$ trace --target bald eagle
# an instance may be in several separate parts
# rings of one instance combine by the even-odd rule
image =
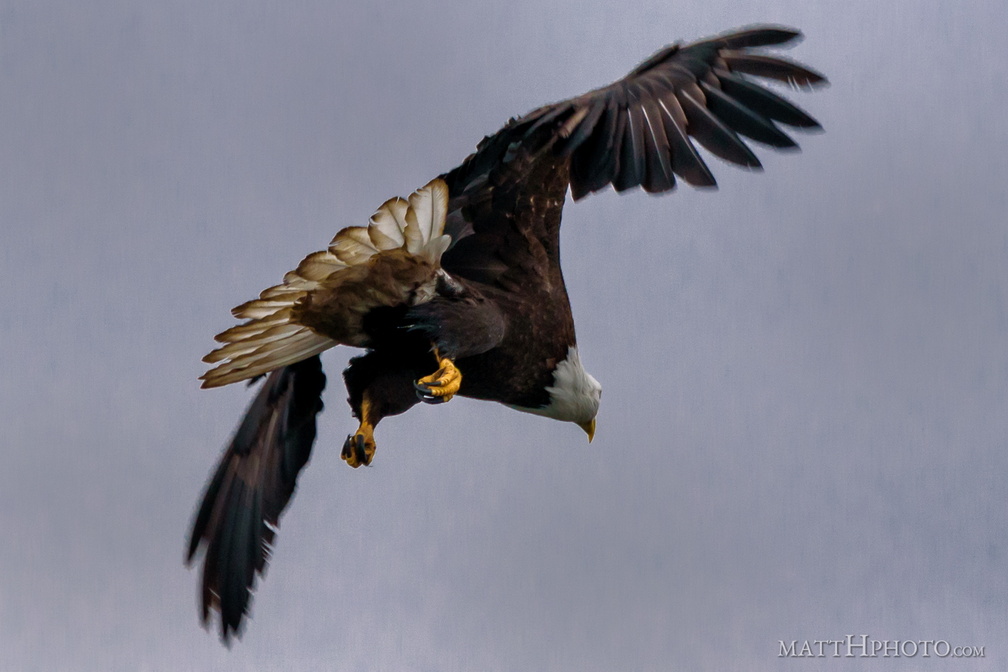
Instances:
[[[592,440],[601,394],[601,384],[583,368],[559,260],[559,227],[568,187],[575,201],[611,185],[619,193],[638,186],[653,194],[673,190],[678,178],[697,187],[714,187],[715,180],[692,140],[719,158],[755,170],[761,163],[739,135],[776,148],[797,147],[779,125],[808,129],[820,126],[808,113],[753,80],[759,77],[807,88],[826,82],[822,75],[766,49],[796,41],[801,33],[781,27],[757,25],[685,45],[677,43],[660,50],[615,83],[515,118],[479,143],[473,154],[405,199],[396,197],[384,203],[365,225],[341,229],[326,249],[309,255],[277,285],[232,311],[242,322],[215,337],[222,344],[204,359],[215,366],[202,376],[204,388],[266,377],[208,483],[192,526],[186,563],[205,545],[202,578],[202,620],[206,625],[213,609],[219,611],[221,638],[239,634],[257,576],[265,569],[281,515],[310,456],[325,380],[318,354],[340,343],[365,349],[343,373],[352,413],[360,425],[343,443],[342,458],[352,467],[370,464],[376,452],[374,429],[383,418],[405,412],[418,402],[445,403],[455,395],[499,402],[515,409],[577,424]]]

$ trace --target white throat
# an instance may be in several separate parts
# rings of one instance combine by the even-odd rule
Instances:
[[[554,371],[554,385],[545,388],[549,395],[548,405],[538,408],[512,407],[518,410],[559,420],[574,422],[580,424],[591,421],[597,415],[602,389],[600,383],[583,368],[576,345],[568,349],[567,357],[557,365]]]

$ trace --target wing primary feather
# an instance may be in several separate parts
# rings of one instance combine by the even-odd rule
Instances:
[[[759,26],[753,28],[738,30],[693,43],[684,47],[684,51],[698,47],[713,46],[719,48],[733,49],[785,45],[792,46],[803,39],[803,35],[799,30],[783,26]]]
[[[657,100],[662,113],[662,118],[665,128],[666,136],[669,140],[673,171],[691,185],[698,187],[716,187],[716,181],[703,159],[699,154],[689,138],[686,129],[686,116],[677,97],[671,93]]]
[[[645,148],[647,160],[647,177],[643,187],[649,193],[659,193],[671,190],[675,185],[675,179],[670,160],[669,143],[661,118],[661,113],[652,97],[642,101],[641,107],[645,130]]]
[[[753,169],[759,169],[761,165],[757,157],[733,131],[711,114],[709,110],[688,91],[682,91],[678,97],[688,120],[687,132],[703,146],[717,156],[730,162]]]
[[[642,184],[646,175],[646,159],[643,146],[643,116],[638,102],[631,99],[625,111],[626,124],[624,130],[620,152],[620,171],[614,175],[613,185],[617,192],[621,192]]]
[[[220,598],[215,589],[219,576],[217,569],[219,565],[220,547],[219,543],[207,544],[201,583],[201,622],[206,626],[209,622],[211,610],[219,607]],[[213,524],[209,529],[210,533],[214,535],[216,542],[219,538],[220,520],[222,516],[221,511],[214,509]],[[227,487],[223,488],[222,501],[230,501],[230,484],[227,482]],[[231,474],[226,474],[225,478],[230,478]],[[227,633],[223,637],[227,642]],[[198,539],[200,543],[204,539]]]
[[[609,162],[612,139],[606,135],[612,131],[607,127],[612,116],[605,113],[591,134],[571,154],[571,170],[570,179],[573,198],[577,200],[587,194],[604,187],[609,181],[605,176],[605,167],[602,162]]]
[[[791,102],[771,91],[745,79],[741,76],[724,70],[715,70],[723,92],[750,108],[772,119],[793,127],[809,128],[813,129],[820,128],[820,124],[812,117]]]
[[[708,109],[718,118],[735,131],[762,143],[779,148],[796,148],[798,144],[777,127],[767,118],[755,112],[728,95],[718,88],[701,81],[700,86],[705,95]]]
[[[249,560],[248,556],[251,545],[250,535],[254,534],[249,503],[249,485],[238,480],[232,485],[237,489],[236,498],[239,502],[227,511],[223,521],[221,545],[222,554],[218,568],[217,583],[221,614],[221,637],[226,638],[228,630],[238,633],[240,625],[248,604],[248,591],[254,583],[252,564]]]
[[[185,560],[187,565],[191,563],[202,540],[209,527],[210,520],[215,510],[215,505],[219,498],[229,466],[229,460],[222,459],[207,486],[204,496],[193,523]]]
[[[635,174],[636,161],[634,155],[633,121],[628,112],[624,112],[623,117],[625,121],[621,138],[619,153],[619,169],[613,174],[612,185],[617,192],[621,192],[638,185],[640,181]]]
[[[823,75],[795,62],[782,57],[733,51],[723,51],[721,57],[732,71],[744,73],[752,75],[781,81],[795,87],[812,87],[827,81]]]
[[[613,178],[619,171],[620,163],[619,159],[622,133],[622,129],[626,122],[625,116],[621,114],[614,97],[610,96],[606,98],[604,115],[596,125],[595,131],[589,139],[575,150],[572,160],[571,190],[573,198],[577,200],[590,193],[603,188],[612,182]]]

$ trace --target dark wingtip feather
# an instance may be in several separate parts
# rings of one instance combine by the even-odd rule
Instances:
[[[217,493],[220,487],[220,468],[219,466],[213,477],[206,487],[203,499],[191,526],[185,561],[185,566],[191,566],[197,551],[205,535],[206,530],[213,508],[213,504],[217,498]]]
[[[799,43],[804,37],[801,31],[791,27],[776,25],[755,25],[750,27],[733,30],[689,45],[685,48],[692,48],[698,46],[714,46],[718,48],[736,49],[771,46],[793,46]]]
[[[226,513],[220,540],[222,554],[215,579],[219,600],[221,618],[222,636],[226,637],[229,630],[238,636],[243,617],[247,612],[255,582],[254,566],[263,550],[259,541],[258,529],[261,525],[261,509],[255,505],[256,493],[246,484],[236,479],[233,503]]]
[[[688,132],[703,146],[709,151],[725,160],[748,168],[757,169],[761,167],[760,161],[746,144],[705,106],[686,93],[679,98],[688,119]]]
[[[792,86],[813,88],[828,83],[825,76],[805,66],[779,56],[772,56],[743,52],[722,52],[721,56],[724,62],[734,71],[784,82]]]
[[[718,79],[722,91],[751,109],[771,119],[791,126],[809,129],[820,128],[819,122],[799,107],[779,95],[740,76],[724,70],[715,69],[714,73]]]
[[[623,128],[617,167],[612,180],[613,187],[618,192],[622,192],[642,184],[645,178],[646,172],[645,157],[643,149],[643,123],[642,114],[639,107],[632,105],[625,110],[626,123]]]
[[[228,645],[232,637],[240,636],[258,574],[264,571],[274,533],[269,524],[275,524],[293,494],[299,472],[308,461],[315,436],[315,418],[322,408],[320,395],[326,383],[318,356],[271,373],[257,394],[208,484],[192,526],[185,561],[191,564],[201,545],[205,545],[201,595],[201,620],[207,626],[213,609],[220,614],[220,638]]]
[[[706,98],[707,108],[733,130],[757,141],[781,149],[797,148],[797,143],[780,129],[770,120],[744,105],[724,92],[721,88],[712,86],[701,80],[700,85]]]

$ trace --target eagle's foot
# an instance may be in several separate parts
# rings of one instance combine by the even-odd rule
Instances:
[[[350,466],[356,468],[362,465],[369,466],[376,451],[376,445],[373,434],[373,427],[367,423],[362,422],[356,433],[347,437],[341,452],[341,458]]]
[[[418,379],[414,384],[418,396],[422,401],[433,404],[447,402],[459,391],[462,378],[461,374],[450,359],[444,358],[439,358],[440,369],[433,374]]]

